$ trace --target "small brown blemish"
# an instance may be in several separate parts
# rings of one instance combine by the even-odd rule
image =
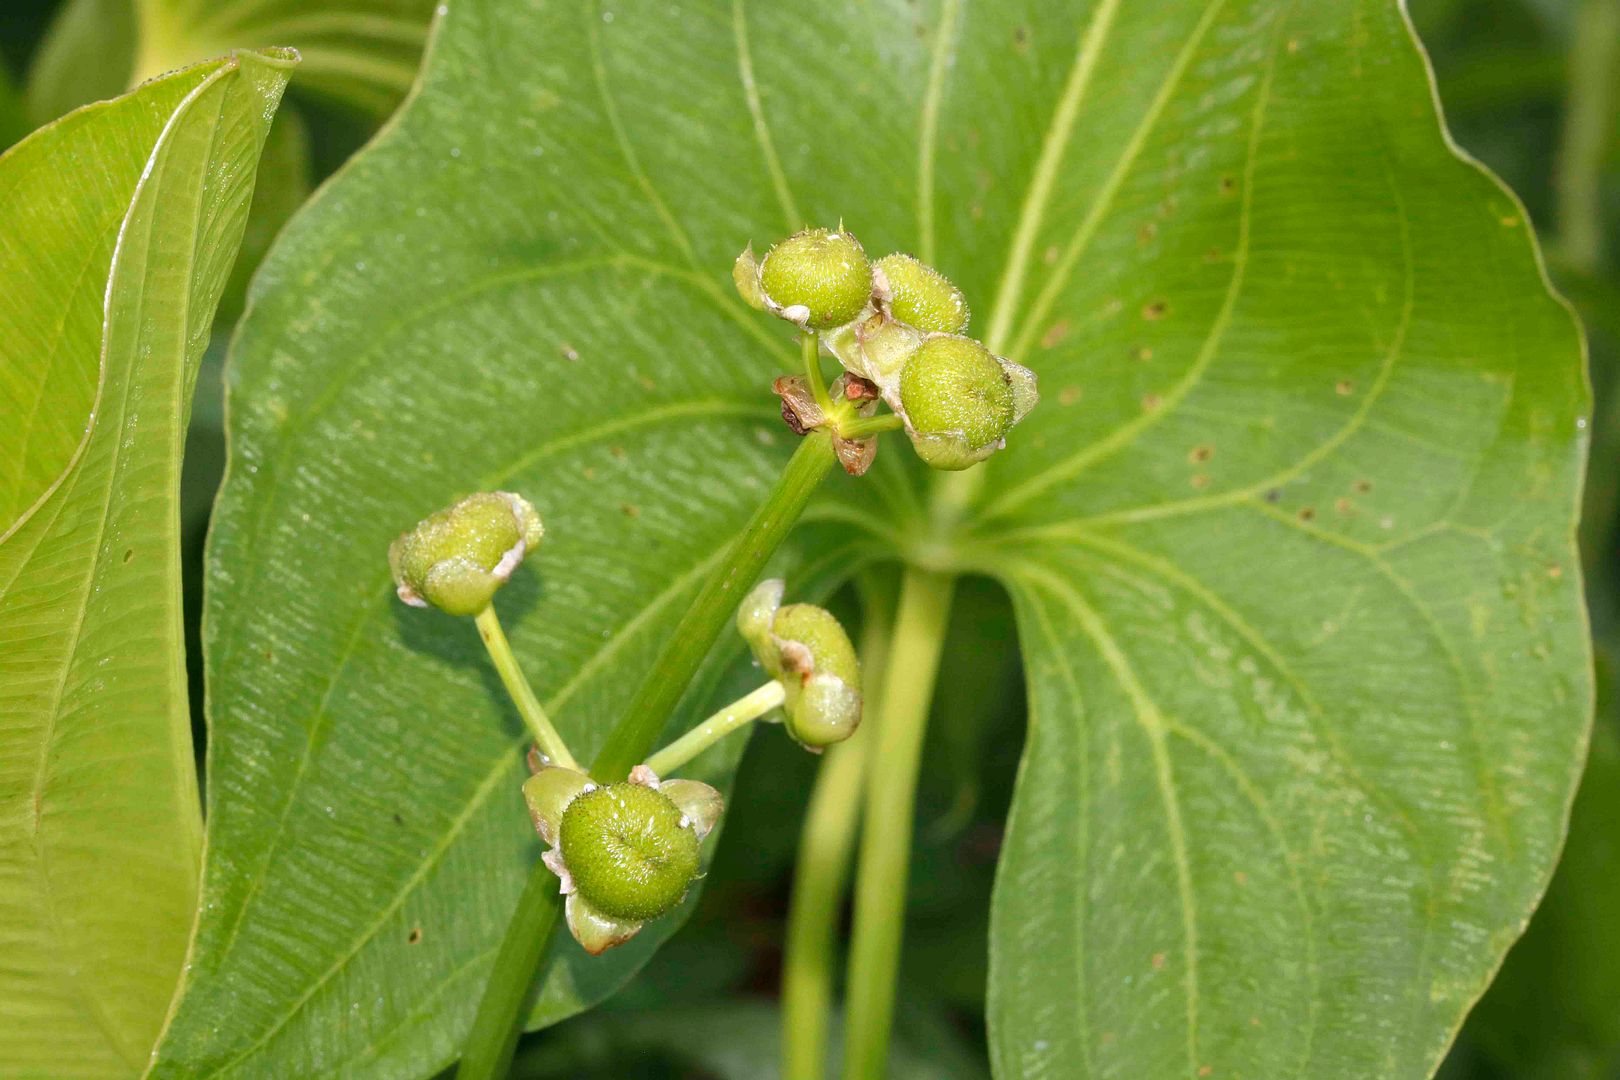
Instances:
[[[1371,481],[1367,479],[1359,479],[1353,484],[1353,488],[1356,492],[1364,494],[1370,492],[1373,486]]]
[[[1162,400],[1159,395],[1150,393],[1143,396],[1141,400],[1142,409],[1150,411],[1157,409],[1162,404]]]
[[[407,938],[407,944],[414,945],[419,943],[422,939],[422,931],[420,927],[413,927],[410,931]]]
[[[1234,871],[1234,881],[1239,885],[1247,885],[1248,877],[1245,871]]]
[[[1353,383],[1348,379],[1341,379],[1335,385],[1335,390],[1338,395],[1343,396],[1348,396],[1352,394],[1354,389]]]
[[[1251,1016],[1249,1019],[1250,1026],[1257,1028],[1261,1026],[1261,1022],[1259,1016]]]
[[[1079,401],[1082,395],[1081,387],[1071,385],[1065,387],[1060,391],[1058,400],[1060,405],[1069,406]]]
[[[1157,952],[1151,958],[1151,964],[1154,970],[1162,970],[1165,966],[1167,962],[1166,954],[1162,952]]]
[[[1546,572],[1549,579],[1554,580],[1559,580],[1563,575],[1563,570],[1561,566],[1555,564],[1548,567]]]
[[[1221,177],[1219,183],[1220,191],[1224,194],[1231,194],[1236,191],[1237,185],[1236,179],[1229,175]]]
[[[1201,473],[1193,475],[1190,479],[1191,486],[1197,489],[1202,489],[1208,486],[1210,478],[1207,474]]]
[[[594,479],[597,474],[595,467],[589,466],[582,467],[583,476],[588,480]]]
[[[1342,515],[1351,513],[1353,509],[1353,503],[1347,498],[1341,497],[1335,501],[1334,507],[1337,512]]]
[[[609,450],[614,458],[622,460],[625,459],[627,455],[625,449],[620,446],[614,446]]]
[[[1301,508],[1298,512],[1298,518],[1302,521],[1308,522],[1314,519],[1316,512],[1314,507],[1308,506]]]
[[[1140,242],[1145,244],[1151,242],[1155,237],[1157,233],[1157,225],[1149,221],[1141,227],[1138,233],[1138,238]]]
[[[1298,38],[1291,38],[1287,43],[1286,47],[1289,53],[1294,54],[1298,52],[1300,48],[1300,44]]]
[[[1204,257],[1206,262],[1211,264],[1221,262],[1224,256],[1220,248],[1216,247],[1211,247],[1206,252]]]
[[[1142,319],[1150,321],[1156,321],[1164,317],[1168,310],[1166,301],[1158,300],[1145,305],[1142,310]]]
[[[263,659],[267,662],[274,662],[275,656],[273,650],[269,649],[265,649],[262,653]]]
[[[1142,346],[1136,350],[1136,359],[1142,362],[1150,361],[1153,356],[1153,351],[1150,347]]]
[[[394,825],[403,826],[403,821],[401,815],[396,812],[391,815]]]
[[[1501,225],[1506,228],[1517,228],[1520,223],[1520,219],[1515,216],[1506,216],[1500,219]]]
[[[637,380],[645,389],[650,390],[656,389],[656,383],[651,377],[644,375],[638,375]]]
[[[1197,1074],[1200,1077],[1206,1077],[1211,1075],[1213,1070],[1212,1066],[1208,1064],[1204,1064],[1198,1069]]]
[[[1043,335],[1040,343],[1043,348],[1052,348],[1060,342],[1068,335],[1070,328],[1070,321],[1065,318],[1057,321]]]
[[[639,508],[633,504],[629,503],[621,503],[621,510],[627,517],[634,518],[639,517],[641,512]]]
[[[126,550],[122,558],[123,563],[127,564],[132,561],[134,555],[134,551],[132,548]]]
[[[1021,52],[1027,51],[1029,44],[1029,28],[1022,26],[1014,28],[1013,35],[1013,42],[1015,49]]]
[[[1265,492],[1263,497],[1267,503],[1275,504],[1280,501],[1282,494],[1281,490],[1273,488]]]
[[[1214,447],[1207,445],[1195,446],[1189,453],[1188,460],[1193,463],[1199,463],[1206,462],[1212,459],[1214,455]]]
[[[559,353],[565,360],[577,362],[580,358],[578,353],[569,343],[561,343],[559,346]]]

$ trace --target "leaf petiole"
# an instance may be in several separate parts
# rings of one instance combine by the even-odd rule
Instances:
[[[539,749],[553,764],[576,770],[581,768],[556,730],[518,665],[492,603],[475,616],[479,634],[502,681]]]
[[[786,694],[781,683],[772,679],[752,692],[719,710],[681,737],[647,759],[646,765],[658,776],[665,776],[680,768],[721,739],[769,712],[783,703]]]

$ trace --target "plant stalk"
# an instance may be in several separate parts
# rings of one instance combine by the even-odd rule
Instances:
[[[846,1080],[881,1080],[885,1072],[893,1013],[914,820],[914,804],[922,746],[955,583],[955,577],[908,567],[903,577],[890,657],[878,712],[880,718],[867,775],[855,902],[855,914],[846,1005],[844,1073]]]
[[[1573,44],[1569,60],[1568,93],[1555,182],[1559,251],[1574,269],[1588,274],[1597,272],[1604,264],[1604,234],[1601,199],[1602,169],[1612,131],[1620,84],[1614,73],[1620,62],[1620,0],[1582,0],[1575,12]]]
[[[631,768],[644,760],[697,669],[765,565],[789,533],[836,459],[829,435],[817,429],[804,437],[774,488],[732,544],[725,560],[711,573],[667,640],[625,713],[592,766],[593,778],[607,784],[626,778]]]
[[[633,700],[593,765],[592,774],[600,782],[618,782],[645,758],[696,671],[769,558],[783,542],[836,459],[828,434],[817,430],[804,437],[772,491],[729,548],[728,556],[708,577],[647,674]],[[561,907],[554,875],[537,860],[509,924],[463,1051],[457,1080],[491,1080],[506,1075],[521,1028],[522,1012],[548,941],[553,936]]]
[[[813,331],[806,331],[801,339],[801,347],[807,383],[815,401],[824,417],[831,417],[834,411],[820,360],[818,334]]]
[[[576,770],[580,767],[552,724],[546,711],[533,691],[517,662],[492,603],[475,616],[478,631],[495,668],[540,751],[554,764]]]
[[[537,972],[558,924],[562,906],[556,874],[536,859],[508,926],[463,1048],[455,1080],[499,1080],[507,1075],[522,1027],[522,1021]]]
[[[846,890],[860,813],[861,788],[880,717],[871,709],[851,739],[827,749],[805,815],[795,867],[785,940],[781,991],[783,1080],[825,1080],[840,905]],[[863,590],[864,621],[860,653],[868,701],[879,695],[891,636],[892,605],[872,595],[876,590]]]
[[[774,679],[718,711],[685,734],[647,759],[646,764],[657,776],[664,777],[682,767],[715,743],[781,705],[785,699],[785,692],[781,683]]]

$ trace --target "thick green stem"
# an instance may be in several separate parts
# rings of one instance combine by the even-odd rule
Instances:
[[[747,695],[716,712],[684,735],[647,759],[646,764],[656,775],[663,777],[680,768],[718,741],[782,704],[786,694],[781,683],[773,679]]]
[[[1582,0],[1576,12],[1573,45],[1570,57],[1569,88],[1555,183],[1559,246],[1564,259],[1581,272],[1593,273],[1604,264],[1601,188],[1602,167],[1614,126],[1617,92],[1616,66],[1620,63],[1620,0]]]
[[[521,1017],[525,1012],[538,968],[559,921],[562,905],[557,876],[536,859],[507,929],[457,1066],[456,1080],[496,1080],[506,1076],[522,1028]]]
[[[832,416],[834,411],[820,361],[818,335],[813,331],[806,331],[801,340],[801,345],[807,382],[816,403],[824,416]]]
[[[878,708],[879,721],[867,776],[855,903],[855,914],[846,1005],[844,1074],[847,1080],[881,1080],[885,1072],[900,949],[914,814],[914,803],[922,746],[955,583],[954,577],[911,568],[903,577],[890,659]]]
[[[601,782],[619,781],[645,758],[696,671],[768,559],[784,541],[835,460],[829,436],[814,431],[801,442],[772,492],[746,525],[670,635],[627,710],[594,763],[591,773]],[[464,1046],[457,1080],[486,1080],[506,1074],[520,1029],[522,1011],[548,939],[552,936],[561,908],[554,875],[537,861],[506,932],[475,1021]]]
[[[476,624],[485,647],[501,679],[540,751],[554,764],[576,770],[580,768],[551,722],[544,708],[534,693],[516,660],[492,603],[476,616]]]
[[[783,1080],[825,1080],[839,910],[847,885],[860,811],[861,787],[879,717],[870,709],[853,737],[830,748],[823,759],[805,815],[797,857],[785,940],[781,991]],[[875,602],[869,593],[865,598],[861,652],[864,686],[869,700],[880,692],[880,678],[887,665],[892,603]]]
[[[765,565],[789,533],[835,460],[829,436],[819,430],[805,436],[774,488],[733,543],[724,561],[711,573],[669,637],[616,728],[592,766],[592,775],[602,783],[621,781],[635,765],[644,760],[697,669]]]

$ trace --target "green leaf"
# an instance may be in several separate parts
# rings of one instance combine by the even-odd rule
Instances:
[[[74,113],[28,138],[0,159],[0,191],[10,214],[0,265],[0,379],[6,415],[36,417],[36,423],[3,426],[8,529],[0,539],[0,867],[0,1014],[0,1058],[15,1075],[98,1077],[136,1075],[145,1064],[177,982],[196,905],[201,836],[183,667],[177,534],[180,453],[192,380],[245,218],[257,153],[292,64],[285,56],[243,54],[174,74],[124,98]]]
[[[1170,11],[1099,7],[1069,86],[1089,148],[1050,158],[1067,189],[1047,206],[1030,250],[1057,252],[1011,321],[1014,355],[1041,372],[1049,397],[1029,432],[1034,449],[997,463],[987,510],[1015,550],[1001,557],[1018,604],[1032,695],[1031,735],[998,882],[991,974],[993,1044],[1001,1073],[1032,1077],[1098,1073],[1427,1076],[1538,900],[1557,855],[1589,721],[1591,687],[1572,531],[1587,405],[1577,327],[1547,290],[1524,216],[1512,197],[1446,146],[1428,99],[1427,73],[1397,9],[1378,4],[1226,5]],[[1165,35],[1161,62],[1124,68],[1128,47]]]
[[[1465,1031],[1519,1080],[1602,1080],[1613,1077],[1620,1062],[1620,924],[1616,907],[1620,900],[1620,721],[1610,665],[1599,664],[1598,713],[1585,772],[1573,807],[1568,838],[1555,876],[1526,933],[1509,954],[1500,974],[1471,1016]]]
[[[628,5],[460,0],[441,22],[417,93],[385,133],[295,220],[264,267],[233,358],[229,474],[211,549],[209,854],[191,987],[161,1051],[158,1075],[417,1075],[450,1060],[526,868],[538,851],[517,795],[519,734],[466,625],[396,604],[382,555],[390,537],[460,491],[504,485],[533,499],[549,525],[547,545],[500,599],[517,652],[582,757],[597,749],[687,596],[788,453],[766,381],[795,365],[786,331],[740,306],[728,280],[734,254],[805,223],[847,221],[874,254],[907,248],[940,265],[981,309],[974,330],[1041,373],[1045,400],[990,466],[929,491],[906,444],[889,438],[866,479],[836,478],[798,545],[807,595],[874,553],[1000,576],[1014,592],[1029,670],[1033,723],[995,903],[990,1020],[1004,1076],[1421,1075],[1433,1065],[1545,886],[1562,833],[1589,713],[1587,657],[1571,537],[1586,404],[1577,331],[1540,276],[1527,225],[1513,198],[1448,148],[1435,118],[1424,67],[1397,8],[1380,0],[1039,3]],[[593,966],[562,940],[534,1023],[595,1002],[657,943],[652,931]],[[686,698],[686,721],[710,698],[708,679]]]

